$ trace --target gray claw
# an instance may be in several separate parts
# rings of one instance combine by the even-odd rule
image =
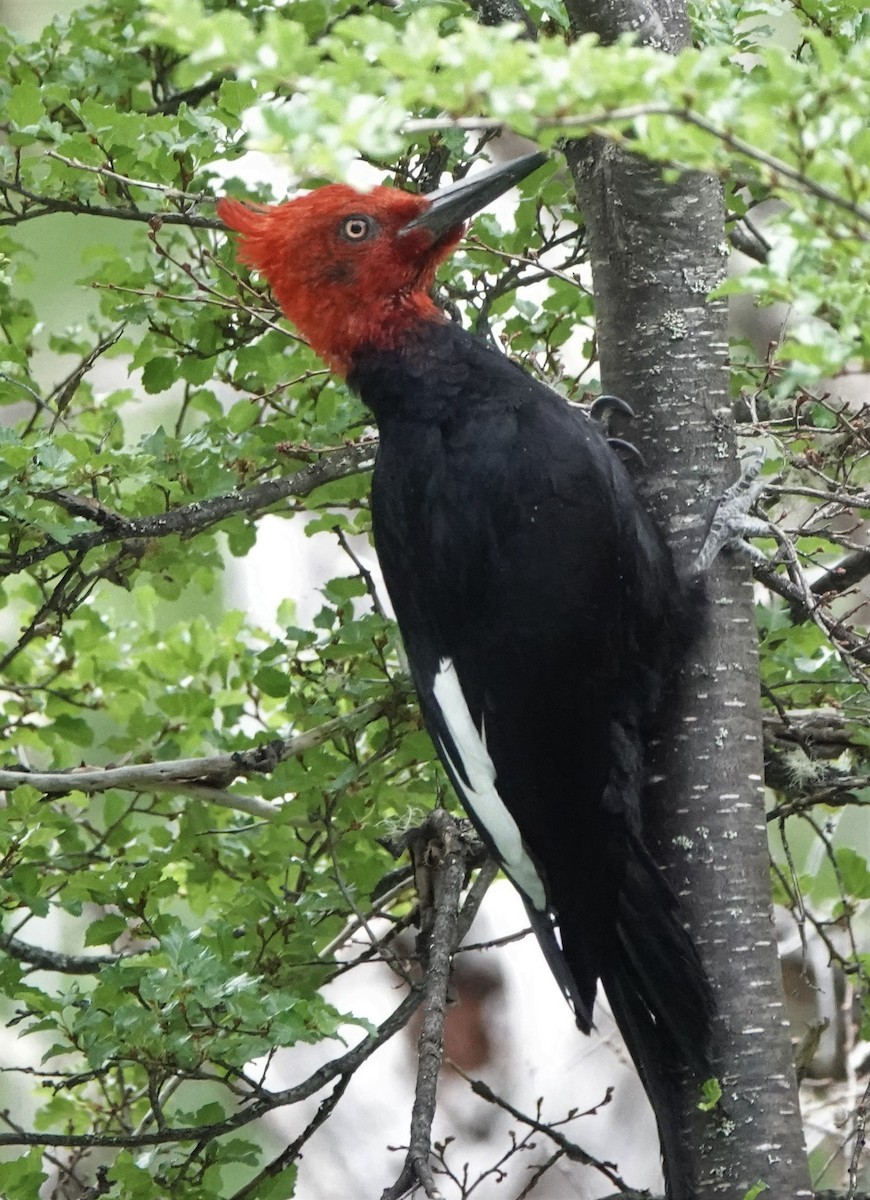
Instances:
[[[642,467],[646,468],[646,461],[640,450],[631,443],[621,438],[609,437],[607,440],[608,444],[617,452],[621,451],[625,453],[635,461]]]
[[[588,414],[592,419],[600,420],[601,414],[610,411],[616,411],[629,418],[633,419],[635,415],[634,411],[626,401],[614,395],[606,394],[596,398],[588,409]]]
[[[771,525],[767,522],[751,516],[748,512],[764,490],[767,482],[760,474],[765,458],[763,450],[756,449],[742,459],[738,479],[725,491],[715,511],[704,543],[695,561],[695,573],[700,575],[707,571],[723,548],[730,547],[740,550],[754,558],[762,553],[746,541],[747,537],[771,536]]]

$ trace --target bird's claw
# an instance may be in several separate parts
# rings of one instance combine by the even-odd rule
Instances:
[[[611,412],[616,412],[628,419],[634,419],[636,414],[631,406],[620,397],[610,394],[605,394],[596,398],[588,408],[589,417],[607,428],[608,424],[607,418]],[[635,445],[622,438],[616,437],[607,437],[608,444],[627,465],[629,459],[641,467],[645,467],[646,463],[642,454]]]
[[[645,469],[646,461],[641,451],[633,444],[621,438],[613,437],[607,437],[608,445],[617,452],[621,452],[625,454],[637,464]]]
[[[768,482],[760,476],[765,457],[761,448],[752,451],[741,460],[741,470],[737,480],[723,494],[715,511],[704,543],[695,561],[695,574],[702,575],[709,569],[722,550],[727,547],[744,553],[754,561],[767,560],[765,555],[747,540],[751,537],[772,536],[772,527],[768,522],[750,515],[750,510],[766,487]]]
[[[605,394],[596,398],[589,407],[588,414],[591,418],[598,421],[604,413],[615,410],[631,420],[635,417],[635,413],[631,406],[622,398],[609,394]]]

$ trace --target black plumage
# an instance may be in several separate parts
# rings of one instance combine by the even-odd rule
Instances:
[[[673,1084],[681,1069],[706,1074],[710,997],[698,956],[677,915],[675,899],[643,843],[641,804],[644,751],[667,681],[697,623],[697,591],[680,580],[661,534],[637,498],[632,481],[595,422],[494,350],[453,324],[429,320],[413,328],[394,350],[363,349],[355,355],[349,380],[376,417],[381,440],[371,495],[376,548],[404,641],[426,723],[448,773],[489,847],[505,859],[489,804],[477,811],[467,747],[446,717],[438,683],[450,663],[483,748],[494,766],[493,788],[518,826],[527,859],[507,870],[519,887],[544,952],[584,1031],[591,1030],[596,983],[601,982],[656,1111],[670,1197],[689,1197]],[[529,866],[546,889],[542,905]]]

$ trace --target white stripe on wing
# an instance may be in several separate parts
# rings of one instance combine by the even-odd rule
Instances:
[[[454,764],[442,740],[441,751],[455,778],[463,800],[470,813],[485,829],[497,852],[505,872],[538,911],[545,912],[548,906],[543,881],[524,846],[519,828],[495,787],[496,770],[486,748],[484,730],[478,731],[474,724],[452,659],[443,658],[433,684],[434,697],[461,761]]]

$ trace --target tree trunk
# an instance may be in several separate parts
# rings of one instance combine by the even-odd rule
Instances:
[[[670,723],[654,751],[649,796],[649,837],[682,903],[717,994],[716,1057],[723,1093],[721,1112],[701,1114],[695,1089],[687,1089],[683,1111],[687,1141],[697,1149],[697,1197],[738,1200],[757,1182],[767,1183],[769,1196],[791,1200],[811,1196],[773,920],[763,795],[763,768],[756,641],[750,572],[744,563],[724,555],[708,578],[709,612],[706,631],[686,665]],[[566,147],[586,228],[594,281],[603,388],[628,400],[639,414],[630,437],[640,443],[648,466],[644,474],[650,502],[670,536],[679,563],[688,569],[719,495],[736,474],[733,428],[729,417],[725,304],[705,299],[726,268],[722,196],[717,182],[693,174],[666,186],[657,167],[594,137]],[[578,29],[595,31],[606,41],[629,26],[665,49],[679,48],[687,39],[685,12],[663,0],[657,6],[568,0],[569,13]]]

